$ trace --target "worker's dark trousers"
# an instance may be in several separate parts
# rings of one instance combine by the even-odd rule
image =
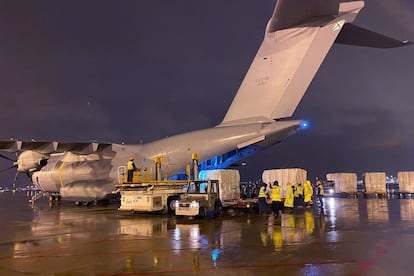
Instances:
[[[282,209],[282,202],[280,201],[272,201],[272,206],[271,204],[272,212],[275,213],[273,214],[277,216],[279,215],[279,211],[283,210]]]
[[[128,170],[127,175],[127,182],[132,182],[133,176],[133,174],[134,170]]]
[[[323,195],[318,195],[318,198],[320,203],[320,207],[323,208],[324,206],[323,199]]]
[[[266,198],[264,197],[260,197],[258,198],[259,204],[259,215],[266,215],[267,213],[267,207]]]

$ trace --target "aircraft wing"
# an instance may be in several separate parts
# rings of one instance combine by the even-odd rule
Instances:
[[[31,141],[9,140],[0,140],[0,151],[9,152],[15,152],[27,150],[32,150],[44,154],[49,154],[54,153],[65,152],[69,151],[73,153],[80,154],[88,154],[101,151],[112,148],[112,144],[110,143],[85,142],[81,143],[77,142],[68,142],[46,141]]]

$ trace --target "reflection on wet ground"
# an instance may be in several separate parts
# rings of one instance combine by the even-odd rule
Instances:
[[[215,219],[211,218],[200,220],[179,219],[160,215],[148,215],[117,212],[117,206],[101,207],[77,207],[68,203],[50,207],[46,201],[41,200],[34,206],[30,206],[24,193],[0,194],[0,208],[2,216],[0,232],[0,275],[22,275],[26,274],[55,275],[127,275],[150,274],[174,275],[178,274],[263,275],[411,275],[411,251],[414,245],[414,199],[401,199],[325,198],[325,209],[321,211],[318,207],[285,212],[280,217],[266,216],[262,217],[255,213],[230,213]]]

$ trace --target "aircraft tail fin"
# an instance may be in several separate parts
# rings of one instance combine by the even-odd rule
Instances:
[[[278,0],[274,11],[272,16],[269,21],[266,29],[266,33],[272,33],[280,30],[289,28],[293,26],[298,25],[313,17],[318,17],[329,16],[338,14],[339,6],[339,1],[335,0],[327,1],[319,1],[321,0],[314,1],[292,0]]]
[[[336,0],[278,0],[274,12],[267,25],[264,39],[237,93],[220,126],[269,121],[276,119],[291,117],[314,76],[345,23],[353,22],[357,15],[364,5],[364,1],[359,1],[340,3]]]

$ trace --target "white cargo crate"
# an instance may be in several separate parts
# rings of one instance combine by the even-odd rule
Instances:
[[[240,174],[238,170],[220,169],[215,170],[204,170],[200,171],[198,176],[200,180],[205,180],[209,179],[214,180],[219,180],[219,196],[222,201],[231,200],[240,198]]]
[[[332,181],[336,184],[334,184],[334,189],[335,193],[355,193],[357,190],[357,174],[355,173],[330,173],[325,176],[328,181]]]
[[[264,170],[262,174],[262,181],[267,184],[273,184],[274,181],[277,180],[281,189],[282,197],[284,198],[286,193],[287,185],[288,181],[294,185],[296,185],[301,182],[302,186],[307,179],[307,171],[303,169],[299,168],[287,168],[285,169],[276,169]]]
[[[365,192],[369,194],[385,194],[386,192],[386,173],[384,172],[367,172],[363,174],[363,177],[365,185]]]
[[[399,191],[402,193],[414,193],[414,171],[401,171],[397,173],[397,174],[399,186]]]

